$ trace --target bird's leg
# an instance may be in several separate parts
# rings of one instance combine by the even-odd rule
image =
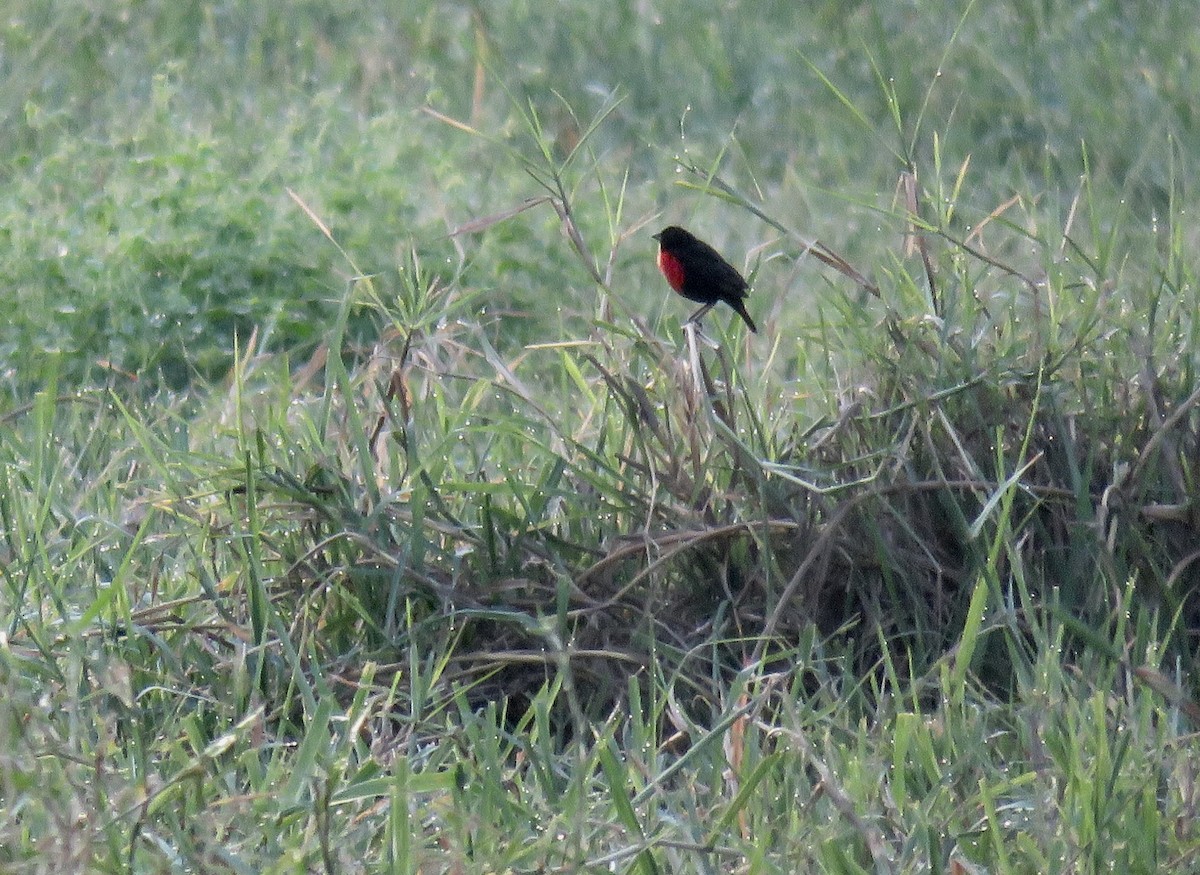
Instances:
[[[706,345],[715,350],[719,348],[719,344],[711,338],[706,335],[699,322],[694,322],[689,320],[683,323],[682,328],[686,337],[693,362],[699,362],[695,357],[695,347],[698,339]],[[699,372],[699,367],[697,363],[695,371]]]
[[[701,318],[711,309],[715,306],[716,302],[703,304],[696,312],[694,312],[684,324],[695,324]]]

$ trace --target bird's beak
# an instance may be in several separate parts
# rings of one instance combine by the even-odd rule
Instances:
[[[661,232],[652,235],[652,239],[657,240],[655,241],[660,240],[661,236]]]

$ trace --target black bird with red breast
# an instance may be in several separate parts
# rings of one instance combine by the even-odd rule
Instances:
[[[682,296],[703,305],[686,322],[695,322],[719,302],[725,302],[738,313],[752,332],[757,332],[757,327],[747,311],[743,302],[748,296],[749,285],[739,272],[712,247],[681,227],[669,226],[653,236],[659,243],[658,266],[673,290]]]

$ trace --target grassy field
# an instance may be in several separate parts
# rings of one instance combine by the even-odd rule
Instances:
[[[832,3],[664,2],[260,4],[15,0],[0,23],[0,216],[0,365],[0,869],[6,872],[1152,873],[1200,870],[1200,678],[1196,194],[1200,181],[1200,35],[1187,2]],[[722,306],[695,332],[654,266],[653,232],[670,223],[693,228],[752,277],[753,336]]]

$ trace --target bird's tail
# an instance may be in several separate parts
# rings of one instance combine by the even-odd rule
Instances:
[[[755,323],[748,313],[743,302],[740,300],[729,302],[749,328],[752,333],[757,333],[757,327]]]

